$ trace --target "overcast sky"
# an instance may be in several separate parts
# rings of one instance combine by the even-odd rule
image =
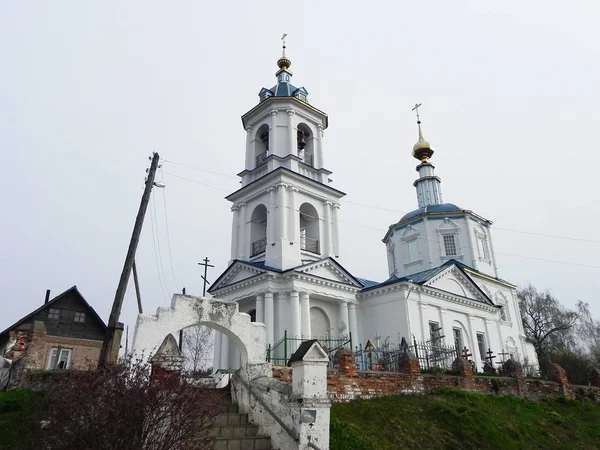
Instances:
[[[596,316],[600,316],[600,248],[597,168],[600,162],[597,133],[600,120],[600,7],[597,2],[529,1],[480,2],[347,1],[260,2],[254,1],[95,1],[0,1],[0,149],[2,153],[0,331],[42,304],[46,288],[56,295],[75,284],[106,321],[122,268],[152,150],[168,161],[163,164],[164,191],[156,188],[136,256],[145,311],[168,305],[172,294],[185,286],[190,294],[202,294],[199,263],[207,255],[216,267],[209,272],[211,282],[226,268],[230,255],[231,212],[224,196],[240,187],[234,175],[243,169],[245,134],[239,117],[257,104],[259,88],[273,86],[282,33],[286,33],[294,85],[307,88],[311,104],[330,115],[324,143],[326,167],[333,171],[333,186],[347,193],[340,212],[341,262],[355,275],[382,281],[388,277],[383,237],[388,226],[418,205],[412,184],[417,176],[411,150],[418,136],[411,106],[420,101],[425,136],[437,150],[432,160],[442,181],[444,199],[494,221],[493,236],[501,277],[521,286],[529,282],[541,289],[549,289],[568,307],[580,299],[590,303]],[[126,296],[122,319],[134,329],[136,307],[132,286]],[[153,242],[153,216],[159,247]]]

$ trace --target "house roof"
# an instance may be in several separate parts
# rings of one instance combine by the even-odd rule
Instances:
[[[106,329],[106,325],[100,316],[96,312],[92,306],[87,302],[81,293],[77,289],[76,285],[75,285],[65,291],[24,317],[19,320],[10,326],[0,333],[0,337],[1,336],[25,322],[33,316],[44,309],[49,308],[55,303],[69,294],[75,292],[79,296],[81,300],[90,311],[93,317],[95,317],[104,329]]]

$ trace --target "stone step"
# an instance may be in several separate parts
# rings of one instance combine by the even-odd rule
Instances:
[[[259,436],[251,436],[253,437],[227,438],[216,438],[213,442],[213,450],[271,450],[271,442],[269,437]]]
[[[229,412],[225,413],[220,413],[216,416],[215,421],[215,427],[221,427],[233,425],[248,425],[248,418],[247,414],[241,414],[237,412]]]
[[[211,429],[211,436],[216,437],[247,437],[256,436],[258,433],[258,426],[252,425],[231,425],[227,426],[216,426]]]

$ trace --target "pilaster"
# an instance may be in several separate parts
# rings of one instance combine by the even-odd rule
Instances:
[[[294,124],[294,117],[295,111],[291,109],[287,109],[288,121],[288,128],[289,150],[289,154],[294,154],[292,155],[298,156],[297,145],[297,135],[295,131]]]
[[[274,309],[273,292],[266,292],[264,295],[264,312],[265,322],[267,333],[267,344],[274,344],[274,315],[275,311]]]
[[[310,315],[310,298],[309,293],[305,292],[300,292],[301,321],[301,333],[304,339],[310,338],[312,334],[311,330]]]

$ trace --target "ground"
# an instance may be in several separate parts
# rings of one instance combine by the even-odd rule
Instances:
[[[369,400],[361,400],[343,404],[334,404],[331,413],[331,450],[430,449],[600,449],[600,404],[590,399],[584,399],[568,401],[563,399],[534,402],[513,397],[493,396],[466,392],[453,389],[443,389],[435,395],[412,395],[392,396]]]

